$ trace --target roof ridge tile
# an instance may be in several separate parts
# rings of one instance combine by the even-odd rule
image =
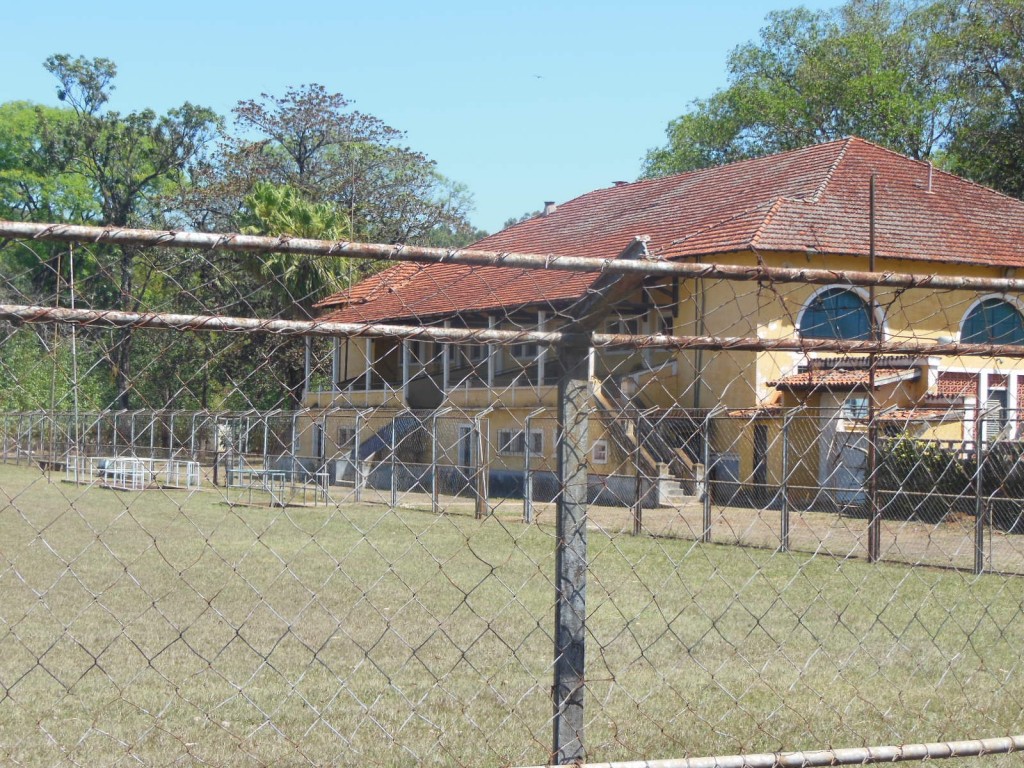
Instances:
[[[808,202],[815,203],[819,201],[824,194],[836,171],[846,156],[851,144],[855,141],[854,137],[847,137],[842,140],[843,144],[835,159],[826,172],[819,186],[812,195],[808,197]]]

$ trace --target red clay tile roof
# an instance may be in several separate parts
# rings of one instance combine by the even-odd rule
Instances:
[[[774,386],[781,389],[809,389],[842,390],[867,388],[870,380],[870,372],[866,369],[825,369],[805,371],[788,376],[776,381],[767,382],[768,386]],[[882,386],[906,380],[914,380],[920,376],[920,370],[916,368],[877,368],[875,375],[875,387]]]
[[[592,191],[559,206],[554,213],[525,221],[481,240],[473,247],[486,250],[615,258],[639,235],[650,236],[649,253],[667,259],[750,251],[814,251],[827,254],[868,255],[868,192],[870,175],[876,174],[876,222],[877,254],[889,258],[1024,267],[1024,203],[857,138],[848,138],[773,156]],[[461,310],[477,310],[570,300],[581,296],[599,276],[587,273],[551,272],[445,264],[414,266],[401,264],[368,279],[346,294],[331,297],[322,306],[340,306],[325,317],[343,322],[438,316]]]
[[[880,415],[879,419],[883,421],[914,422],[944,421],[949,420],[958,421],[963,418],[963,410],[956,408],[942,408],[927,407],[923,408],[908,408],[889,411]]]
[[[770,419],[777,418],[784,414],[785,410],[782,406],[776,405],[769,405],[728,411],[727,416],[733,418],[758,419]]]

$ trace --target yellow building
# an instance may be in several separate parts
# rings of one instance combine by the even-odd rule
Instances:
[[[1024,204],[854,137],[762,159],[596,190],[480,241],[473,247],[490,251],[620,258],[644,238],[643,258],[697,263],[833,270],[833,285],[652,278],[606,313],[602,329],[614,333],[772,340],[893,341],[1024,344],[1024,318],[1017,296],[927,288],[863,290],[844,282],[842,272],[867,270],[873,230],[877,272],[1007,278],[1024,265]],[[865,415],[873,407],[884,435],[905,434],[969,447],[977,437],[1015,439],[1024,368],[1012,359],[920,355],[880,358],[871,372],[864,355],[823,352],[726,351],[604,348],[592,353],[593,404],[590,465],[595,498],[631,504],[639,487],[648,504],[701,493],[705,464],[718,482],[766,504],[785,475],[815,498],[826,486],[833,501],[856,501],[864,481]],[[310,428],[302,451],[315,460],[334,461],[337,478],[396,447],[404,465],[461,467],[455,484],[488,467],[482,482],[512,487],[527,463],[539,475],[554,471],[557,353],[536,344],[488,345],[358,339],[336,343],[325,385],[310,385],[306,398]],[[324,320],[512,330],[558,330],[600,279],[598,274],[444,264],[398,264],[321,303]]]

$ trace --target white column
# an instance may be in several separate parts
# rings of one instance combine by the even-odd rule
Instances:
[[[304,368],[303,395],[309,394],[310,390],[310,386],[312,362],[312,337],[307,336],[304,340]]]
[[[341,370],[341,342],[340,338],[333,338],[332,359],[332,391],[336,392],[339,391],[339,383],[342,377]]]
[[[979,378],[978,385],[978,401],[976,407],[980,413],[980,418],[977,433],[974,438],[980,444],[986,439],[986,430],[985,423],[988,417],[986,408],[989,391],[989,374],[986,370],[978,373]]]
[[[1009,434],[1008,439],[1016,439],[1018,431],[1019,417],[1017,411],[1019,406],[1018,401],[1018,374],[1014,373],[1010,373],[1007,377],[1007,413],[1009,428]]]
[[[487,384],[488,388],[493,388],[495,375],[495,346],[492,344],[487,344],[487,366],[486,370]],[[488,328],[492,330],[497,326],[497,317],[489,314],[488,319]]]
[[[964,440],[968,442],[975,440],[977,408],[976,397],[964,397],[964,423],[963,428],[964,436]]]
[[[442,391],[448,393],[450,382],[450,364],[451,344],[446,342],[442,344]],[[443,327],[446,329],[450,328],[450,321],[446,320]]]
[[[371,381],[372,369],[372,339],[366,338],[364,346],[364,352],[366,367],[364,377],[364,387],[365,391],[370,392],[372,383]]]
[[[407,339],[403,339],[401,343],[402,349],[402,391],[404,404],[408,404],[409,388],[411,361],[411,342]]]
[[[543,386],[545,379],[545,366],[548,349],[548,345],[541,345],[538,357],[537,367],[538,375],[538,387]],[[547,315],[544,310],[538,312],[538,331],[546,331]]]

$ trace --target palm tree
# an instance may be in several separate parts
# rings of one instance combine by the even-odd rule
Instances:
[[[261,183],[256,184],[252,192],[244,199],[241,217],[241,231],[246,234],[329,240],[340,240],[350,236],[350,228],[347,216],[330,203],[316,203],[304,199],[294,187]],[[283,309],[281,315],[291,319],[312,319],[313,305],[319,300],[343,288],[350,273],[345,259],[337,257],[274,253],[253,256],[248,263],[249,270],[263,281]]]

